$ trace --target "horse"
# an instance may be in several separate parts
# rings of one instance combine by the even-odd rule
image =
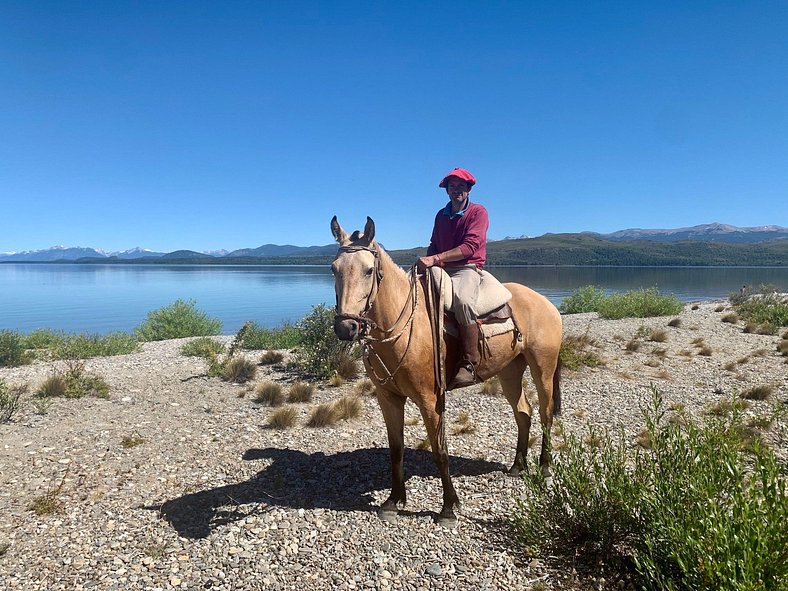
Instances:
[[[375,239],[375,222],[368,217],[363,232],[347,233],[333,216],[330,229],[340,248],[331,266],[335,281],[336,302],[334,332],[340,340],[361,340],[365,347],[364,362],[366,371],[373,384],[386,427],[390,451],[392,491],[378,510],[378,516],[385,521],[395,521],[398,510],[406,501],[403,459],[404,455],[404,407],[408,398],[418,406],[426,428],[443,489],[443,504],[437,520],[440,525],[452,526],[457,520],[454,510],[460,504],[450,476],[443,417],[443,398],[434,363],[434,342],[423,284],[417,279],[415,269],[409,274],[396,264]],[[559,311],[545,297],[518,283],[505,283],[512,296],[509,305],[522,338],[513,338],[511,332],[487,338],[477,373],[481,380],[498,375],[504,395],[512,408],[517,428],[515,455],[509,474],[516,476],[524,469],[529,440],[532,409],[523,387],[524,370],[528,367],[538,393],[540,417],[543,435],[539,460],[543,471],[548,472],[551,461],[550,432],[554,415],[561,411],[559,350],[562,338],[562,321]],[[456,338],[444,335],[447,367],[453,367],[461,355]]]

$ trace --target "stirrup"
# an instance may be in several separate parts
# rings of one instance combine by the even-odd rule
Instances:
[[[462,364],[448,387],[449,390],[460,388],[476,384],[479,380],[473,365],[469,360],[462,363]]]

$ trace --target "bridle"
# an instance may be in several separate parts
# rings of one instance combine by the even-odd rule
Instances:
[[[353,253],[361,251],[366,251],[372,253],[374,258],[373,284],[367,297],[364,310],[360,314],[336,313],[335,318],[341,320],[354,320],[360,325],[359,336],[363,348],[365,359],[374,356],[380,366],[384,369],[386,376],[379,376],[370,362],[369,366],[375,378],[382,385],[393,379],[402,365],[410,345],[410,339],[396,368],[391,373],[373,347],[373,343],[387,343],[397,340],[408,328],[412,332],[413,321],[418,303],[418,292],[416,285],[418,278],[415,266],[410,271],[410,287],[407,300],[399,315],[390,328],[381,328],[368,316],[379,290],[379,286],[383,279],[379,249],[368,246],[349,245],[339,247],[339,253]],[[406,322],[396,334],[392,334],[397,326],[405,317],[410,301],[410,314]],[[374,337],[369,333],[373,328],[383,334],[383,338]]]

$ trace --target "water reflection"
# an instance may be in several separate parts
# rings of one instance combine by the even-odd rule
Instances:
[[[225,334],[233,333],[248,319],[267,327],[298,321],[317,303],[334,303],[334,283],[328,266],[202,266],[32,264],[1,264],[0,269],[0,328],[28,331],[43,327],[72,331],[106,332],[131,330],[144,320],[149,311],[168,305],[177,299],[195,300],[199,309],[223,321]],[[788,290],[788,268],[631,268],[609,267],[502,267],[490,269],[500,280],[523,283],[545,295],[557,305],[577,288],[592,284],[613,292],[656,286],[664,293],[672,293],[684,301],[724,298],[744,285],[774,284],[784,291]]]

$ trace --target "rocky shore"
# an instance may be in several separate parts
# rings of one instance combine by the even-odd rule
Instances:
[[[408,404],[406,433],[408,504],[395,525],[379,521],[374,511],[389,491],[389,464],[385,429],[374,397],[365,396],[361,417],[323,429],[304,426],[311,407],[353,391],[354,383],[335,388],[319,383],[313,402],[296,405],[299,418],[294,429],[276,430],[265,427],[270,409],[254,403],[249,387],[206,377],[203,360],[179,354],[183,340],[145,343],[136,354],[87,360],[86,370],[100,375],[110,384],[110,398],[56,399],[44,414],[38,414],[29,392],[11,422],[0,425],[0,588],[9,590],[310,589],[598,589],[624,586],[555,561],[525,557],[512,541],[508,522],[523,482],[503,475],[512,460],[515,426],[507,401],[476,386],[451,393],[447,401],[448,424],[452,426],[465,414],[471,427],[449,438],[452,474],[463,505],[456,530],[443,529],[433,522],[441,503],[441,486],[429,452],[416,448],[426,434],[415,407]],[[755,386],[773,386],[772,402],[788,400],[788,366],[775,348],[780,337],[744,333],[741,324],[722,323],[726,302],[706,302],[684,307],[678,327],[667,326],[671,318],[600,320],[595,313],[564,317],[565,335],[586,336],[606,365],[564,372],[562,430],[583,435],[588,427],[624,429],[633,444],[642,427],[641,406],[650,400],[653,383],[669,402],[683,405],[690,414],[701,416],[713,403]],[[0,377],[10,384],[28,383],[32,393],[59,363],[37,362],[30,366],[0,369]],[[298,377],[281,365],[260,367],[255,382],[277,381],[285,387]],[[32,500],[51,492],[63,510],[42,516],[28,510]],[[665,332],[664,341],[650,340],[648,329]],[[754,402],[749,412],[756,412],[770,402]],[[777,436],[778,453],[785,456],[785,444]]]

